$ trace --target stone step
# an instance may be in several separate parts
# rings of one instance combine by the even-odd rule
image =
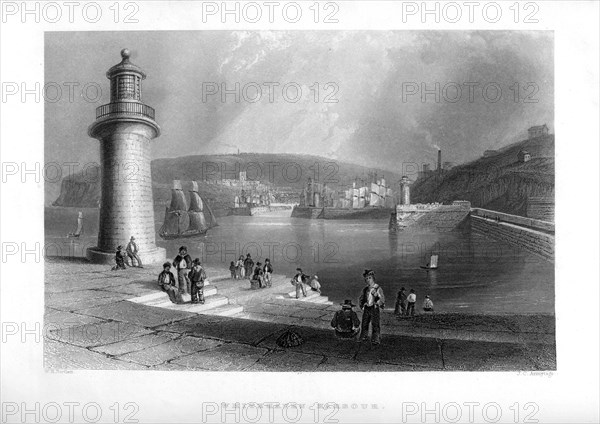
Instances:
[[[311,302],[318,303],[319,303],[331,305],[334,303],[330,301],[329,300],[327,296],[323,296],[321,295],[316,299]]]
[[[181,304],[174,304],[167,298],[164,302],[160,303],[155,303],[147,306],[183,311],[194,312],[210,309],[210,308],[220,306],[228,303],[228,299],[225,297],[217,294],[205,297],[205,304],[192,304],[189,300],[185,301],[185,296],[184,299],[185,303]]]
[[[220,274],[212,275],[212,273],[208,279],[209,280],[213,282],[213,283],[219,281],[232,279],[230,274]]]
[[[312,291],[307,291],[307,296],[302,298],[302,294],[299,299],[296,299],[296,293],[295,291],[287,293],[288,297],[298,301],[311,302],[315,300],[316,298],[320,297],[319,293]]]
[[[147,299],[142,300],[141,302],[139,297],[130,300],[135,302],[143,304],[147,306],[158,306],[170,302],[167,293],[163,292],[159,292],[147,295]],[[217,294],[217,288],[214,286],[204,288],[204,297],[212,296]],[[182,299],[186,302],[191,301],[191,294],[183,294]]]
[[[161,300],[165,298],[168,298],[168,296],[165,292],[161,291],[156,292],[145,295],[129,299],[127,299],[131,302],[145,304],[159,299]]]
[[[205,297],[205,304],[198,304],[186,303],[177,305],[172,303],[163,307],[170,309],[195,313],[201,313],[201,312],[216,308],[220,306],[227,305],[229,301],[226,297],[219,295],[215,295],[211,296]]]
[[[235,316],[239,314],[243,313],[243,306],[239,305],[230,304],[226,304],[221,306],[204,311],[201,312],[201,314],[205,314],[221,316]]]
[[[264,302],[266,304],[270,304],[287,307],[291,306],[314,309],[328,309],[329,305],[328,303],[308,302],[304,302],[300,303],[294,298],[291,299],[283,296],[280,296],[275,298],[269,299]]]

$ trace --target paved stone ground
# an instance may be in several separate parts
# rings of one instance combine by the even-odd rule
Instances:
[[[267,309],[259,305],[244,318],[214,316],[146,306],[127,301],[127,299],[155,292],[158,269],[129,269],[125,271],[110,271],[106,265],[92,265],[80,260],[56,259],[46,262],[45,361],[47,370],[62,371],[82,369],[257,371],[371,371],[496,370],[556,370],[554,331],[547,318],[532,317],[517,319],[490,317],[473,319],[463,315],[413,319],[401,323],[404,331],[385,335],[380,346],[337,340],[326,325],[337,305],[290,305],[288,300],[275,300],[272,306],[280,308],[279,313],[288,313],[292,321],[274,320],[252,320],[252,313],[262,316]],[[282,349],[276,343],[276,339],[292,326],[306,342],[294,348]],[[461,336],[461,328],[474,326],[472,334],[492,334],[489,338]],[[209,270],[209,277],[225,274],[225,270]],[[396,320],[392,315],[385,313],[385,320]],[[315,322],[326,324],[306,326],[298,325]],[[505,337],[503,333],[514,333],[513,337]]]

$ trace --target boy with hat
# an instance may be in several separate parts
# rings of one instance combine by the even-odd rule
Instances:
[[[246,259],[244,261],[244,265],[246,278],[251,279],[253,275],[253,272],[254,262],[251,257],[250,253],[247,253]]]
[[[136,243],[135,242],[135,237],[131,235],[130,241],[127,246],[126,248],[126,252],[131,261],[131,265],[132,267],[136,266],[140,268],[143,268],[142,262],[138,254],[138,247]]]
[[[395,307],[394,314],[402,316],[404,316],[406,312],[406,308],[407,306],[406,304],[407,300],[406,289],[402,286],[399,292],[398,291]]]
[[[170,300],[174,303],[178,304],[183,303],[182,297],[177,288],[175,278],[170,271],[171,265],[168,261],[163,264],[163,271],[159,274],[158,279],[158,284],[160,288],[168,294]]]
[[[125,258],[122,252],[123,247],[121,246],[123,245],[119,245],[117,248],[115,256],[115,260],[116,264],[112,269],[113,270],[126,269],[125,262]]]
[[[273,271],[273,267],[271,263],[269,258],[265,258],[265,263],[263,269],[265,283],[266,287],[271,287],[272,285],[272,281],[271,279]]]
[[[251,281],[254,281],[258,286],[258,288],[263,288],[265,287],[263,271],[261,262],[257,262],[254,271]]]
[[[417,299],[417,297],[414,289],[411,289],[409,294],[407,298],[407,305],[406,316],[414,316],[415,310],[415,306]]]
[[[206,278],[206,274],[204,269],[202,268],[201,263],[199,258],[195,258],[192,263],[192,267],[188,275],[191,285],[191,303],[197,303],[204,304],[205,301],[203,291],[204,286],[204,282]]]
[[[374,271],[368,269],[364,271],[363,276],[367,285],[363,290],[358,303],[363,311],[363,318],[361,330],[361,339],[364,341],[368,340],[369,324],[371,324],[372,330],[371,340],[374,345],[378,345],[380,342],[380,310],[384,308],[385,300],[383,292],[380,286],[375,283]]]
[[[187,252],[187,247],[182,245],[179,249],[179,254],[174,258],[173,265],[177,271],[177,275],[180,293],[191,293],[191,285],[188,274],[192,266],[192,260],[191,256]]]
[[[360,321],[356,313],[352,308],[357,305],[352,304],[351,299],[346,299],[341,305],[342,309],[336,312],[331,322],[331,326],[335,329],[335,335],[342,339],[351,339],[356,337],[359,333]]]
[[[433,312],[433,303],[429,295],[426,295],[423,304],[423,310],[427,312]]]
[[[297,272],[295,276],[294,276],[292,280],[292,284],[294,284],[296,289],[296,299],[300,299],[300,293],[302,293],[303,297],[307,296],[305,284],[305,281],[307,277],[303,272],[301,268],[297,268],[296,270]]]

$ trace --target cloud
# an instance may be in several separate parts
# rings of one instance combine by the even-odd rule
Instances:
[[[46,80],[63,81],[96,81],[117,61],[120,48],[125,44],[136,53],[132,60],[147,72],[148,78],[144,83],[144,101],[156,109],[163,136],[153,143],[153,157],[219,152],[238,147],[243,151],[306,153],[326,156],[367,165],[376,165],[393,169],[403,161],[427,161],[435,153],[434,146],[440,146],[448,160],[459,163],[475,158],[492,146],[497,148],[524,137],[527,126],[545,122],[553,128],[554,113],[553,36],[551,32],[499,31],[187,31],[183,32],[75,33],[50,33],[46,38]],[[93,121],[93,105],[46,104],[48,159],[98,160],[95,149],[74,149],[86,136],[85,127]],[[253,103],[229,94],[223,102],[220,94],[203,101],[204,82],[225,83],[228,89],[256,84],[263,88],[261,100]],[[439,83],[441,98],[429,93],[423,102],[420,93],[403,99],[404,83],[416,83],[418,87],[433,90]],[[502,98],[495,103],[482,98],[482,86],[495,82],[502,90]],[[302,96],[295,102],[284,100],[283,85],[291,83],[301,86]],[[462,88],[462,96],[458,102],[445,101],[443,88],[453,83]],[[525,85],[531,81],[538,85],[537,103],[524,103]],[[470,103],[466,83],[477,82],[474,101]],[[264,83],[276,83],[273,102],[269,101],[269,92]],[[521,98],[514,100],[514,87],[518,87]],[[102,80],[102,87],[108,89],[108,81]],[[82,65],[80,57],[88,58]]]

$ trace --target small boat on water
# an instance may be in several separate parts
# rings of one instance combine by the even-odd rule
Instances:
[[[77,227],[75,231],[68,234],[67,237],[70,238],[79,238],[83,233],[83,220],[84,220],[82,211],[79,211],[78,214],[77,223]]]
[[[431,255],[430,260],[430,262],[425,266],[421,266],[420,268],[428,270],[434,270],[438,268],[438,255]]]
[[[165,240],[195,237],[205,235],[209,229],[218,225],[215,216],[209,206],[202,199],[198,193],[198,185],[196,181],[192,181],[192,190],[190,190],[190,205],[189,209],[179,180],[173,180],[172,198],[170,206],[166,208],[165,217],[163,225],[159,231],[159,236]]]

